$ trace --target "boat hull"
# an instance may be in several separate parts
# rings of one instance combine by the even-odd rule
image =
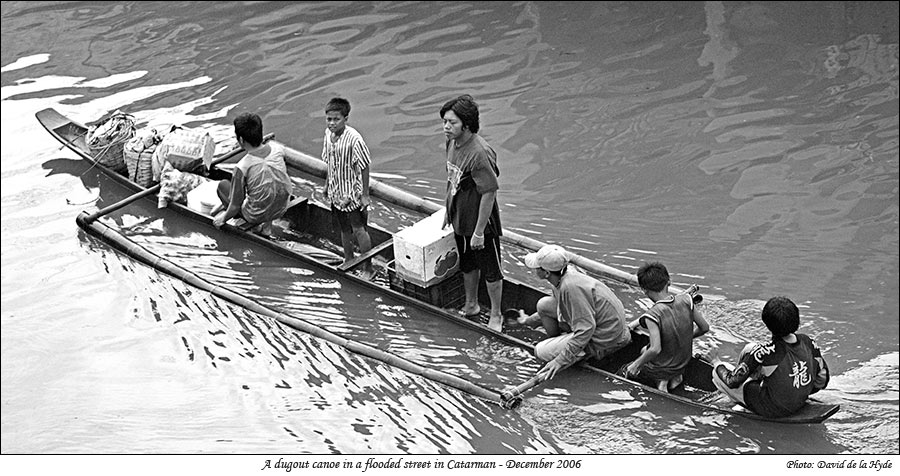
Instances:
[[[303,199],[294,200],[283,218],[288,228],[285,236],[262,236],[241,225],[224,224],[223,229],[257,245],[271,250],[286,258],[342,277],[391,296],[412,307],[534,353],[534,344],[542,334],[512,326],[505,332],[499,332],[487,327],[487,316],[483,315],[473,320],[459,315],[456,310],[443,308],[446,291],[431,296],[396,278],[393,267],[392,233],[372,224],[369,229],[373,247],[371,251],[345,264],[340,264],[322,255],[297,251],[280,243],[299,233],[332,243],[335,248],[339,247],[340,237],[333,229],[330,209]],[[810,399],[806,406],[790,417],[773,419],[735,408],[731,404],[713,403],[720,396],[712,382],[712,365],[702,357],[695,356],[684,373],[684,384],[668,394],[616,374],[622,365],[635,359],[647,341],[646,335],[632,332],[632,344],[600,361],[584,361],[579,364],[580,368],[641,388],[646,392],[703,410],[729,414],[751,419],[787,423],[820,423],[838,411],[838,405]],[[37,119],[55,138],[117,182],[136,193],[147,190],[115,171],[100,164],[94,159],[84,141],[87,128],[51,109],[45,109],[36,114]],[[502,308],[521,309],[529,313],[536,311],[536,303],[545,293],[515,279],[505,278],[503,285]],[[385,282],[370,279],[355,271],[367,263],[379,263],[391,278]],[[177,203],[171,203],[170,210],[212,227],[212,217]],[[522,397],[509,394],[501,403],[507,407],[514,407]],[[212,178],[227,178],[231,175],[218,167],[209,172]],[[486,290],[482,284],[481,296],[486,308],[490,307]],[[304,173],[310,173],[314,164],[299,164]],[[611,278],[628,282],[617,272],[611,272]],[[79,227],[91,226],[84,220],[79,220]],[[288,160],[288,166],[297,166],[296,161]],[[127,252],[127,246],[117,246],[122,252]]]

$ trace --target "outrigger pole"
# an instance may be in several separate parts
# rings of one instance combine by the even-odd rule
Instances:
[[[374,179],[370,178],[370,194],[387,202],[415,211],[426,214],[431,214],[444,207],[443,206]],[[636,276],[632,274],[575,254],[570,253],[571,262],[600,276],[634,286],[638,285]],[[321,160],[285,145],[285,160],[288,165],[319,178],[324,178],[326,173],[326,164]],[[504,231],[501,240],[511,243],[532,251],[537,251],[546,243],[509,231]]]
[[[394,366],[408,372],[456,389],[507,408],[513,408],[521,402],[521,398],[510,401],[503,398],[500,393],[438,370],[428,368],[399,356],[356,341],[345,338],[306,321],[271,309],[227,288],[214,284],[133,242],[102,222],[90,219],[96,216],[82,211],[76,219],[76,223],[85,231],[129,257],[234,304],[274,319],[282,324],[322,339],[356,353]]]

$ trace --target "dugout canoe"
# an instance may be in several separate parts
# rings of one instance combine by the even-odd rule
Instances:
[[[424,288],[405,281],[394,269],[393,234],[377,225],[370,225],[371,250],[346,263],[339,263],[329,258],[333,253],[298,252],[282,243],[300,236],[313,237],[316,244],[330,243],[330,249],[341,250],[340,235],[332,230],[331,209],[304,198],[296,198],[268,237],[255,232],[240,222],[225,224],[221,230],[273,251],[286,258],[327,272],[393,297],[411,307],[534,353],[534,345],[543,334],[507,323],[503,332],[488,328],[486,312],[475,318],[462,317],[457,311],[463,297],[461,275],[456,275],[431,288]],[[838,411],[839,405],[811,399],[799,412],[789,417],[775,419],[762,416],[725,404],[712,382],[712,365],[701,356],[695,356],[684,372],[684,383],[669,394],[615,374],[622,365],[635,359],[648,340],[646,335],[634,331],[632,344],[600,361],[579,362],[579,368],[640,388],[645,392],[699,409],[752,419],[784,423],[820,423]],[[35,117],[53,137],[115,181],[127,188],[155,200],[150,191],[95,160],[84,140],[88,128],[50,108],[37,112]],[[82,212],[77,221],[88,232],[112,244],[117,249],[161,270],[201,287],[210,286],[191,273],[169,262],[141,255],[147,252],[112,231]],[[515,407],[523,398],[514,393],[479,388],[458,378],[389,356],[384,361],[510,408]],[[506,277],[503,284],[502,308],[534,312],[537,301],[546,293],[523,282]],[[432,213],[442,207],[406,192],[373,180],[370,189],[372,195],[399,206],[423,213]],[[310,325],[298,325],[298,319],[259,307],[226,290],[220,290],[223,297],[261,312],[302,330],[344,344],[346,339]],[[324,177],[324,163],[285,145],[287,167],[311,175]],[[573,263],[598,276],[629,284],[637,282],[632,274],[574,255]],[[177,203],[171,203],[168,209],[212,228],[212,217]],[[538,249],[543,243],[510,233],[506,241],[530,250]],[[374,262],[382,272],[379,279],[371,279],[359,272],[363,266]],[[231,175],[227,170],[215,167],[209,172],[212,178],[226,178]],[[347,348],[367,356],[364,344],[354,343]],[[489,309],[489,301],[482,283],[481,296],[484,309]]]

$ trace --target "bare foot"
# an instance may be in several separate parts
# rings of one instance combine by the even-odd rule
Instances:
[[[668,389],[672,390],[676,388],[683,383],[683,375],[679,374],[668,382],[667,387],[668,385]]]
[[[269,222],[264,222],[259,224],[254,227],[254,231],[259,235],[266,237],[269,237],[273,235],[272,222],[268,221]]]
[[[480,307],[477,303],[473,305],[464,305],[460,312],[466,317],[471,317],[479,315],[481,311]]]
[[[374,269],[370,267],[366,267],[358,271],[358,276],[365,280],[370,281],[375,277],[376,273]]]
[[[668,393],[668,380],[661,380],[657,382],[657,389],[662,392],[667,393]]]
[[[499,315],[492,315],[489,320],[488,327],[498,332],[502,332],[502,316],[498,314]]]

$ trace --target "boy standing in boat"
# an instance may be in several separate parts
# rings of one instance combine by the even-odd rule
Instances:
[[[801,408],[810,395],[826,387],[830,378],[828,367],[815,341],[805,334],[796,333],[799,326],[799,310],[791,300],[785,297],[773,297],[764,305],[761,319],[772,334],[771,342],[764,343],[750,343],[741,351],[738,368],[714,358],[713,381],[718,389],[734,401],[757,414],[775,418],[789,416]]]
[[[345,263],[354,258],[353,239],[355,239],[361,253],[365,253],[371,249],[371,240],[367,230],[368,210],[370,203],[369,188],[370,154],[365,142],[359,132],[347,124],[351,107],[346,99],[335,97],[330,100],[325,107],[326,127],[322,153],[322,159],[327,165],[327,174],[325,182],[325,193],[340,231]],[[372,275],[371,264],[366,264],[365,274]]]
[[[462,311],[465,316],[476,316],[481,312],[478,297],[478,286],[483,273],[491,305],[489,327],[497,331],[502,329],[501,301],[503,276],[500,261],[500,237],[502,233],[496,196],[499,171],[496,162],[496,153],[479,134],[479,109],[471,95],[462,95],[445,103],[440,110],[446,144],[448,182],[445,204],[446,210],[444,226],[452,225],[464,279],[465,301]]]
[[[667,392],[682,383],[682,372],[692,358],[692,339],[702,335],[709,331],[709,326],[702,313],[694,304],[691,294],[685,293],[674,295],[669,293],[670,277],[665,266],[657,262],[642,264],[637,273],[639,286],[655,304],[629,327],[643,326],[648,330],[650,342],[643,350],[639,357],[624,368],[625,377],[656,387],[659,391]]]
[[[218,183],[217,194],[226,209],[215,216],[213,225],[220,228],[227,220],[239,216],[252,225],[266,225],[283,215],[287,208],[292,190],[292,185],[284,161],[284,149],[279,144],[263,143],[263,126],[261,118],[257,114],[243,113],[234,119],[234,128],[237,142],[247,153],[235,166],[232,180],[223,180]]]
[[[536,374],[539,380],[553,378],[558,371],[585,357],[599,359],[626,346],[632,340],[626,321],[624,307],[620,300],[605,284],[570,267],[568,253],[559,245],[546,245],[536,252],[526,255],[524,259],[526,266],[535,270],[537,276],[548,281],[552,287],[552,296],[542,297],[537,304],[537,312],[529,316],[521,312],[517,323],[533,326],[542,325],[549,337],[535,345],[535,356],[548,363]]]

